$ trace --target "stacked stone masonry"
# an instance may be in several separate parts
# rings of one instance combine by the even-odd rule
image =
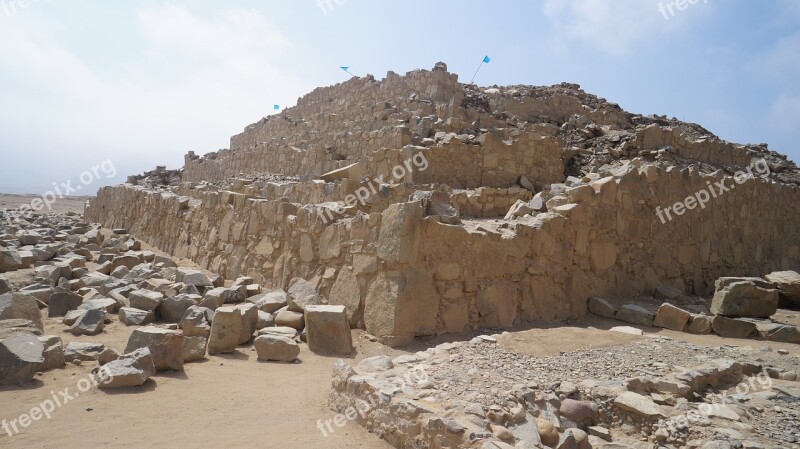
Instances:
[[[652,294],[658,285],[667,284],[695,294],[710,294],[717,278],[728,275],[746,276],[783,269],[800,269],[800,236],[792,224],[800,215],[797,189],[757,178],[737,187],[736,192],[716,199],[713,204],[662,224],[655,213],[656,207],[672,204],[722,179],[691,171],[631,165],[627,172],[568,190],[562,205],[551,204],[552,211],[502,227],[491,221],[466,219],[461,225],[442,224],[435,216],[426,217],[419,202],[394,204],[377,214],[358,213],[327,224],[318,207],[277,200],[260,199],[233,192],[208,192],[199,200],[125,185],[103,188],[87,210],[87,219],[127,230],[172,255],[189,258],[226,277],[250,276],[265,285],[286,288],[294,278],[313,279],[331,303],[341,303],[357,311],[355,324],[395,342],[405,342],[414,336],[512,324],[537,319],[567,318],[584,315],[589,295],[632,297]],[[394,322],[386,322],[382,307],[393,307]],[[735,182],[726,177],[726,186]]]

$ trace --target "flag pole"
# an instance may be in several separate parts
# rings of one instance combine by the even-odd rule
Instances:
[[[472,78],[470,82],[470,84],[472,84],[480,69],[484,63],[485,57],[480,64],[478,68]]]
[[[350,72],[349,71],[350,66],[341,66],[340,68],[347,73],[353,77],[358,77]]]

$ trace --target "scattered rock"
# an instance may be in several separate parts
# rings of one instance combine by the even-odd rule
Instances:
[[[293,340],[286,337],[275,335],[261,335],[256,338],[254,343],[258,356],[258,360],[263,361],[268,361],[291,362],[297,359],[300,349],[297,343]]]
[[[28,384],[44,362],[43,352],[45,348],[42,342],[33,334],[24,332],[19,332],[0,339],[0,385],[15,385],[22,386]]]
[[[305,322],[308,334],[308,346],[311,351],[324,354],[349,355],[353,350],[353,345],[347,312],[344,306],[326,305],[308,305],[305,311]]]
[[[169,330],[151,326],[139,328],[134,330],[130,337],[126,346],[125,353],[129,353],[141,348],[148,348],[152,356],[156,371],[172,370],[183,371],[183,334],[179,331]]]
[[[765,280],[758,278],[744,278],[724,277],[718,279],[715,284],[716,288],[711,306],[711,312],[716,315],[720,315],[733,318],[740,317],[767,318],[773,315],[777,310],[779,297],[778,290]]]
[[[110,389],[134,387],[142,385],[156,372],[154,360],[149,348],[145,346],[134,350],[123,355],[117,359],[104,365],[101,369],[99,376],[101,381],[97,384],[100,389]]]

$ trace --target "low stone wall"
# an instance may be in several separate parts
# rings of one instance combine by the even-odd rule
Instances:
[[[127,185],[103,188],[87,208],[86,218],[109,227],[124,227],[143,240],[173,255],[189,258],[229,279],[246,274],[266,286],[287,288],[294,278],[311,279],[330,302],[347,306],[353,323],[393,344],[403,344],[415,336],[460,331],[469,328],[504,326],[536,319],[567,318],[584,314],[589,295],[631,297],[652,294],[658,285],[667,284],[689,293],[708,294],[717,277],[759,275],[779,270],[800,268],[800,232],[794,224],[800,217],[798,189],[754,178],[711,200],[704,208],[691,209],[663,224],[656,214],[656,207],[663,209],[718,182],[723,178],[700,175],[697,171],[633,166],[626,172],[567,190],[566,196],[549,200],[547,213],[506,223],[467,220],[461,225],[442,224],[434,217],[425,217],[420,202],[391,204],[380,213],[360,213],[327,224],[316,206],[304,206],[283,200],[264,200],[230,192],[208,192],[194,199],[149,191]],[[727,187],[735,184],[732,178],[724,178]]]

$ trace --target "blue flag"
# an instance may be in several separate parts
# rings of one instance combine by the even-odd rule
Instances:
[[[489,63],[490,61],[490,59],[488,55],[486,55],[483,60],[484,63]]]
[[[279,110],[280,106],[276,104],[275,106],[274,104],[274,110]]]
[[[345,71],[347,72],[349,70],[349,66],[341,66],[340,68]]]

